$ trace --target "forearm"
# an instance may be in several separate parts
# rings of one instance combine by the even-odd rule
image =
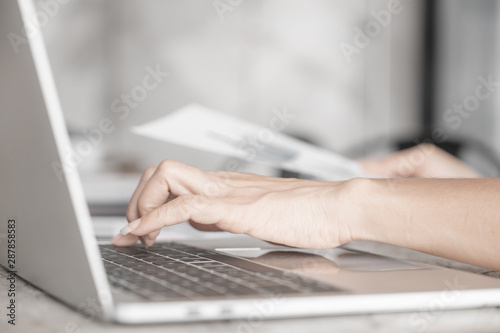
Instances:
[[[351,192],[354,202],[359,208],[351,232],[351,238],[355,240],[372,240],[400,246],[456,260],[494,269],[500,271],[500,179],[366,179],[354,180]]]

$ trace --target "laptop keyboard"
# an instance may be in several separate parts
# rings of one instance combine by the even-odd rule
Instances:
[[[231,298],[243,296],[254,296],[303,295],[312,293],[339,292],[344,291],[330,285],[292,273],[279,270],[231,256],[212,251],[176,243],[160,243],[147,249],[138,246],[128,247],[115,247],[111,245],[101,245],[100,249],[106,271],[111,284],[114,288],[125,289],[152,301],[162,301],[176,299],[195,299],[211,297],[222,298]]]

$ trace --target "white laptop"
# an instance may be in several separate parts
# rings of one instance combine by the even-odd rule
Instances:
[[[264,318],[329,315],[436,309],[436,300],[440,300],[438,309],[467,308],[500,306],[500,280],[459,271],[406,262],[340,248],[318,251],[282,247],[253,239],[193,240],[176,243],[160,243],[147,250],[139,245],[126,248],[116,248],[109,244],[98,244],[77,171],[69,167],[68,153],[70,145],[41,33],[35,34],[26,40],[13,38],[23,35],[23,23],[36,17],[32,0],[9,0],[0,3],[0,263],[7,269],[75,309],[99,314],[102,320],[124,323],[142,323],[250,318],[266,309]],[[62,165],[62,176],[54,167]]]

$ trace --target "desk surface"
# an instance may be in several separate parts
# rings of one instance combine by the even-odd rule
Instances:
[[[415,313],[394,313],[384,314],[343,316],[278,320],[270,320],[255,324],[254,329],[250,332],[333,332],[477,332],[500,332],[500,308],[445,311],[428,313],[424,320],[415,321]],[[0,327],[0,332],[62,332],[146,332],[150,333],[159,332],[229,332],[233,333],[246,332],[242,327],[242,321],[184,324],[126,326],[87,320],[84,316],[63,305],[27,283],[21,279],[17,279],[17,326],[12,326],[7,324],[5,313],[5,306],[7,284],[6,271],[1,267],[0,272],[0,308],[4,309],[1,316]],[[377,253],[394,257],[449,267],[500,278],[500,272],[495,272],[480,268],[455,262],[409,250],[371,242],[357,242],[349,245],[369,252]]]

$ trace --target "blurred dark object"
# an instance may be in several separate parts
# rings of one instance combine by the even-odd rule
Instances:
[[[420,134],[410,139],[404,139],[397,142],[396,146],[398,150],[410,148],[424,142],[430,142],[442,149],[455,156],[460,157],[464,151],[472,149],[481,154],[485,160],[495,166],[496,172],[496,176],[500,175],[500,162],[494,150],[478,140],[465,137],[461,138],[449,139],[443,142],[436,142],[433,133],[434,129],[439,128],[436,120],[439,115],[436,109],[438,73],[437,67],[439,39],[438,22],[440,15],[438,2],[433,0],[424,0],[423,23],[422,59],[421,91],[421,98],[422,104],[420,115],[420,120],[422,129]]]

